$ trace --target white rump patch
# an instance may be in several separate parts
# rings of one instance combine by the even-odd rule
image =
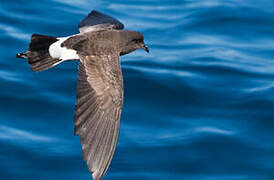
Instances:
[[[49,49],[49,53],[51,57],[56,58],[63,60],[68,60],[79,59],[79,57],[76,52],[77,51],[70,49],[65,48],[67,47],[61,47],[61,44],[71,36],[67,36],[69,37],[56,38],[59,40],[54,43],[50,45]],[[58,63],[60,63],[59,61]]]

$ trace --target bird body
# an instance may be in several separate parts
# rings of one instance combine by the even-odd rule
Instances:
[[[124,26],[121,22],[109,16],[94,10],[79,24],[79,34],[66,37],[58,38],[50,36],[35,34],[32,35],[30,44],[27,53],[18,53],[16,57],[28,59],[30,66],[33,71],[42,71],[51,68],[64,61],[69,60],[79,59],[78,68],[77,97],[76,97],[74,134],[79,135],[82,146],[82,154],[89,170],[92,174],[94,180],[100,180],[105,174],[109,166],[115,150],[119,134],[120,122],[123,100],[123,79],[120,64],[120,55],[125,55],[137,49],[142,48],[149,51],[145,45],[143,36],[140,32],[122,30]]]

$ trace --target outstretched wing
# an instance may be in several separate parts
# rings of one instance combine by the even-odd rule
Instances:
[[[80,141],[81,139],[83,157],[87,163],[88,169],[92,172],[93,180],[99,180],[103,177],[107,170],[113,156],[117,141],[119,132],[121,111],[123,100],[123,84],[122,73],[120,67],[119,55],[110,54],[112,55],[106,55],[96,56],[92,55],[88,56],[80,56],[78,78],[77,95],[75,117],[75,127],[74,131],[75,135],[80,135]]]
[[[124,25],[116,19],[95,10],[93,10],[89,15],[82,20],[78,26],[80,33],[84,33],[90,31],[95,31],[105,29],[123,29],[124,27]]]

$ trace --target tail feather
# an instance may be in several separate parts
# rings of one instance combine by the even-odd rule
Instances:
[[[31,38],[31,42],[29,46],[29,51],[41,51],[45,50],[45,47],[47,51],[48,50],[50,45],[59,40],[55,37],[44,35],[37,34],[33,34]]]
[[[42,71],[50,68],[62,61],[61,59],[53,58],[50,56],[49,52],[49,48],[51,44],[52,44],[59,40],[55,37],[43,35],[35,34],[33,34],[31,38],[31,43],[30,43],[28,51],[25,53],[18,53],[15,57],[28,59],[28,63],[29,63],[32,70],[35,71]]]

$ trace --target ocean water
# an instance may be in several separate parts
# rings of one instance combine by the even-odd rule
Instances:
[[[163,0],[117,1],[103,0],[98,1],[80,0],[0,0],[0,141],[0,180],[46,180],[50,179],[83,180],[91,179],[81,155],[80,137],[73,136],[73,119],[76,94],[77,62],[66,62],[44,72],[36,73],[31,71],[28,64],[23,60],[15,58],[15,54],[26,50],[32,33],[37,33],[56,36],[65,36],[78,33],[77,25],[91,10],[96,9],[117,18],[125,24],[126,29],[139,31],[143,33],[150,50],[149,54],[139,50],[129,55],[121,57],[125,94],[119,141],[113,160],[104,180],[165,180],[169,179],[184,180],[274,180],[274,1],[268,0]]]

